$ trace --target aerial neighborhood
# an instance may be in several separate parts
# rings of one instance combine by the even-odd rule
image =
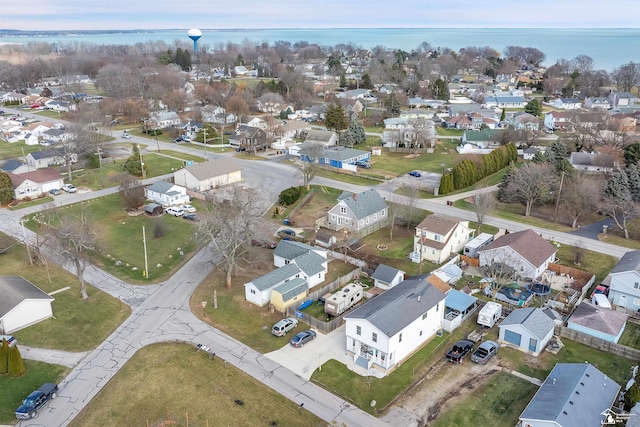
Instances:
[[[0,388],[7,391],[0,406],[0,425],[37,417],[42,425],[185,425],[268,425],[423,426],[473,425],[562,426],[640,425],[640,232],[640,68],[632,62],[610,71],[596,70],[586,56],[547,65],[543,51],[510,45],[504,52],[471,47],[449,54],[425,44],[411,52],[381,47],[371,50],[348,45],[230,43],[201,51],[177,41],[120,50],[97,46],[58,50],[55,59],[25,44],[23,62],[12,62],[8,47],[0,45]],[[201,33],[189,31],[195,47]],[[141,392],[144,382],[156,395]]]

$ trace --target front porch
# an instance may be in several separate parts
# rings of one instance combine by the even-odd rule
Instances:
[[[458,327],[468,318],[475,313],[478,307],[477,298],[460,291],[453,289],[447,294],[445,301],[445,311],[442,328],[446,331],[451,332]]]

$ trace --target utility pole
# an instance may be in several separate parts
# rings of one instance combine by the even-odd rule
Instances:
[[[556,221],[557,213],[559,205],[560,198],[563,184],[563,181],[565,173],[563,170],[561,173],[561,180],[558,193],[556,200],[555,208],[554,213],[554,222]]]
[[[145,168],[144,170],[144,165],[141,152],[139,145],[138,144],[138,148],[140,160],[141,166],[143,180],[144,179],[146,178]]]
[[[144,226],[142,227],[143,237],[144,259],[145,261],[145,269],[144,274],[145,278],[148,278],[148,273],[149,275],[148,268],[148,259],[147,254],[146,237],[145,228]]]
[[[20,223],[22,227],[23,237],[23,241],[25,245],[27,250],[30,263],[31,266],[33,266],[33,262],[30,251],[30,247],[29,243],[27,240],[27,238],[24,223],[24,218],[20,218]]]
[[[207,159],[207,150],[206,152],[207,146],[207,131],[206,126],[204,129],[203,127],[204,145],[204,157],[206,161]]]

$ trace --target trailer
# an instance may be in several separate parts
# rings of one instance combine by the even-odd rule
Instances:
[[[338,316],[342,314],[359,302],[364,297],[364,290],[362,286],[354,283],[350,283],[329,297],[325,299],[324,312],[332,316]]]
[[[487,302],[483,308],[479,311],[477,323],[487,327],[492,328],[501,316],[502,312],[502,305],[496,302]]]
[[[477,257],[479,251],[483,248],[488,245],[494,240],[494,236],[488,233],[482,233],[475,238],[467,243],[464,247],[463,254],[472,258]]]

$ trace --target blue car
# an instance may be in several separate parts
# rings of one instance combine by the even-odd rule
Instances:
[[[316,333],[311,330],[306,330],[296,334],[290,341],[290,344],[295,347],[303,347],[306,342],[316,339]]]
[[[288,229],[280,229],[277,234],[280,236],[296,236],[296,232],[294,230]]]
[[[15,413],[17,419],[25,420],[36,417],[37,413],[45,407],[49,401],[57,397],[58,387],[56,383],[45,383],[37,390],[31,393],[22,403]]]
[[[421,177],[421,173],[418,171],[414,171],[416,170],[409,172],[409,175],[417,178]]]

